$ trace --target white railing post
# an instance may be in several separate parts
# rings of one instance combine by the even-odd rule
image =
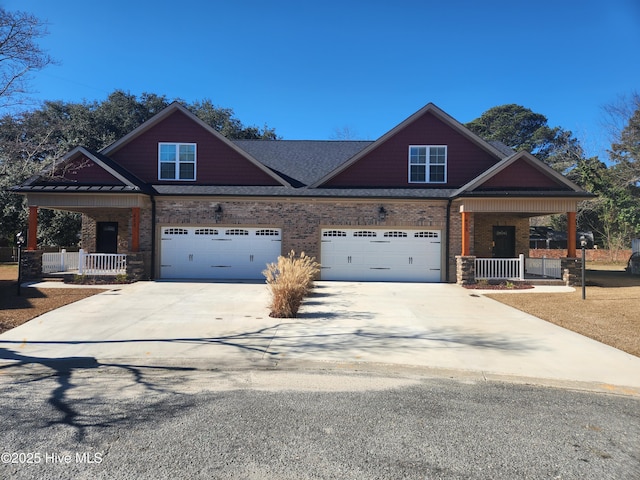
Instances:
[[[78,273],[79,275],[83,275],[84,269],[84,263],[85,253],[84,249],[80,249],[79,251],[78,262]]]
[[[63,272],[66,271],[66,249],[62,249],[60,256],[60,264],[61,270],[59,270]]]
[[[520,254],[519,257],[519,279],[524,281],[525,277],[525,258],[524,254]]]

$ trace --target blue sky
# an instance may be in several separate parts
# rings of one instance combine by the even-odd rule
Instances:
[[[361,139],[375,139],[431,101],[463,123],[474,119],[491,107],[515,102],[547,117],[550,125],[572,130],[590,153],[602,152],[609,144],[601,126],[602,106],[640,89],[640,3],[636,0],[539,0],[535,1],[415,0],[232,1],[228,0],[165,2],[151,1],[3,0],[5,9],[29,11],[49,23],[49,34],[39,43],[61,64],[37,73],[32,82],[37,100],[101,100],[117,88],[136,94],[149,92],[192,101],[209,97],[217,106],[231,108],[245,125],[270,126],[284,139],[328,139],[336,136],[336,130],[347,127]]]

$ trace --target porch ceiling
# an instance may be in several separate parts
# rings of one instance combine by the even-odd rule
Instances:
[[[548,214],[556,214],[577,211],[578,203],[585,198],[565,198],[559,197],[543,198],[519,197],[517,198],[464,198],[456,200],[453,204],[458,206],[460,212],[505,213],[511,213],[518,214],[524,217],[529,217]]]
[[[28,206],[75,211],[81,211],[85,208],[120,208],[147,207],[150,203],[148,196],[143,194],[110,194],[106,193],[102,194],[93,193],[89,194],[64,194],[30,193],[26,195]]]

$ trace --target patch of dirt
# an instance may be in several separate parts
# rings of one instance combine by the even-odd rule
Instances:
[[[0,333],[5,332],[45,313],[63,306],[104,291],[103,289],[58,288],[54,289],[28,288],[22,287],[18,297],[17,278],[17,266],[9,264],[0,266]]]
[[[576,287],[576,292],[543,295],[536,293],[521,293],[514,295],[488,294],[488,297],[560,326],[614,347],[636,356],[640,357],[640,276],[634,276],[625,272],[623,267],[612,266],[607,269],[599,265],[596,269],[589,268],[586,272],[585,300],[582,299],[582,287]]]

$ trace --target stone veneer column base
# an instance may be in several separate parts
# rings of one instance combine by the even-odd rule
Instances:
[[[456,283],[459,285],[468,285],[476,283],[475,280],[475,256],[456,256]]]
[[[561,269],[563,273],[563,280],[567,286],[582,286],[582,275],[581,271],[582,267],[582,258],[572,258],[566,257],[561,259]]]
[[[126,274],[128,279],[132,281],[148,280],[150,277],[150,252],[137,252],[135,253],[127,253],[127,259]]]
[[[21,253],[21,276],[22,280],[30,280],[42,278],[42,260],[43,250],[23,250]]]

